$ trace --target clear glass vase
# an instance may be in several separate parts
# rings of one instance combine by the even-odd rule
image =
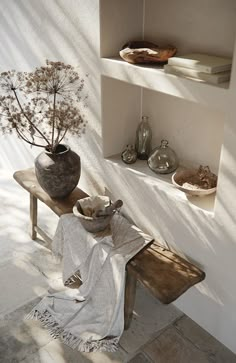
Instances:
[[[139,159],[144,160],[147,160],[151,150],[152,131],[149,124],[148,117],[143,115],[142,120],[138,126],[136,133],[135,150],[136,148],[138,160]]]
[[[121,157],[124,163],[129,164],[135,163],[137,159],[137,153],[133,146],[133,145],[128,144],[123,152],[122,151]]]
[[[157,173],[165,174],[170,173],[176,170],[179,164],[177,155],[176,155],[175,151],[168,146],[168,141],[166,140],[162,140],[160,146],[152,150],[148,159],[148,165],[151,170]]]

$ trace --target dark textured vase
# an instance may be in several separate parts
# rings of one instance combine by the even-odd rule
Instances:
[[[80,177],[81,170],[80,157],[74,152],[66,145],[59,144],[56,153],[52,153],[46,150],[38,155],[35,161],[35,171],[37,179],[41,187],[48,193],[51,198],[64,198],[70,194],[77,185]]]

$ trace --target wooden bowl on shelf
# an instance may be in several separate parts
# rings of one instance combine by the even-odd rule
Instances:
[[[152,42],[140,40],[136,41],[130,41],[123,45],[123,46],[119,53],[121,58],[127,62],[133,64],[145,64],[156,63],[162,65],[168,61],[168,59],[176,54],[177,50],[176,46],[168,45],[160,47]]]
[[[184,170],[180,170],[176,172],[172,175],[172,182],[177,188],[185,193],[189,196],[197,196],[201,197],[214,193],[218,187],[214,187],[207,189],[202,188],[196,185],[192,185],[187,182],[188,180],[196,175],[198,171],[197,169],[186,169]]]

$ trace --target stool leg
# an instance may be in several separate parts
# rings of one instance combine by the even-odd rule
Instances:
[[[127,268],[126,275],[125,295],[124,318],[124,329],[126,330],[129,328],[132,318],[135,300],[136,289],[137,281],[136,277],[134,273],[131,273]]]
[[[31,237],[34,241],[37,237],[37,234],[35,228],[36,226],[37,228],[37,198],[31,194],[30,195],[30,229]]]

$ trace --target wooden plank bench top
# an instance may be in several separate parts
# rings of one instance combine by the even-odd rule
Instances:
[[[205,278],[205,273],[193,264],[174,253],[162,247],[155,241],[142,250],[133,258],[128,262],[126,270],[125,311],[125,329],[129,327],[131,321],[135,298],[136,284],[138,280],[157,298],[164,304],[168,304],[175,300],[180,296],[188,289]],[[36,178],[33,167],[32,169],[21,170],[14,173],[13,177],[22,187],[30,193],[30,212],[32,229],[31,238],[35,239],[38,232],[45,240],[49,239],[45,233],[37,226],[37,201],[38,199],[45,204],[54,212],[59,216],[66,213],[71,213],[74,205],[77,200],[89,196],[83,190],[76,188],[67,198],[61,199],[51,199],[48,195],[39,185]]]
[[[129,263],[127,267],[131,273],[137,274],[137,279],[141,281],[144,286],[150,290],[152,294],[160,300],[164,304],[169,304],[175,300],[189,288],[205,278],[205,273],[189,262],[176,254],[162,247],[155,241],[151,245],[137,254]]]
[[[72,213],[72,208],[76,201],[83,198],[88,197],[88,195],[82,190],[76,187],[71,194],[67,198],[61,199],[52,199],[40,186],[36,178],[34,168],[29,168],[31,169],[22,170],[15,172],[13,176],[16,181],[26,190],[32,195],[42,202],[46,204],[53,212],[59,216],[68,213]]]

